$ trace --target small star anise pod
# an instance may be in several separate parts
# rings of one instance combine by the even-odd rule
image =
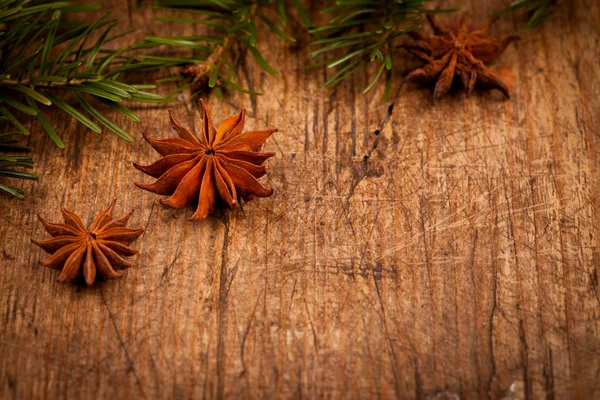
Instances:
[[[152,184],[135,183],[138,187],[161,195],[172,195],[167,199],[160,199],[161,204],[174,208],[181,208],[188,204],[197,203],[196,213],[188,220],[205,219],[215,208],[218,198],[231,207],[237,203],[238,196],[248,201],[256,197],[267,197],[273,195],[273,190],[264,187],[257,179],[266,174],[264,161],[276,154],[271,152],[261,152],[262,147],[267,138],[278,129],[243,132],[246,111],[242,109],[238,115],[225,119],[216,130],[204,101],[200,100],[204,115],[202,127],[202,134],[200,139],[189,130],[181,126],[169,109],[171,124],[180,137],[160,140],[144,135],[145,140],[163,157],[151,165],[145,166],[134,163],[135,167],[146,174],[159,179]]]
[[[224,50],[228,45],[230,39],[229,37],[225,37],[222,43],[216,47],[210,56],[203,62],[197,65],[191,64],[185,65],[180,68],[180,74],[192,82],[192,88],[191,86],[192,93],[203,93],[208,91],[211,89],[208,84],[211,73],[213,68],[217,68],[216,64],[223,54]],[[220,78],[218,76],[214,87],[220,87],[222,83]]]
[[[452,85],[454,78],[458,77],[466,90],[468,97],[476,84],[483,88],[500,90],[506,98],[510,97],[508,89],[501,79],[483,64],[490,62],[499,57],[510,43],[518,39],[518,36],[511,35],[500,38],[488,38],[490,21],[477,30],[472,24],[467,23],[464,17],[459,22],[442,25],[432,14],[427,15],[435,35],[428,37],[424,37],[418,32],[411,32],[412,41],[403,46],[415,55],[428,63],[423,67],[415,70],[406,76],[406,81],[425,83],[431,83],[437,81],[433,96],[435,101],[447,93]]]
[[[191,89],[192,93],[207,93],[212,89],[209,85],[209,74],[205,64],[200,65],[185,65],[180,68],[180,74],[188,79],[192,84]],[[222,83],[220,78],[218,77],[214,87],[221,87]]]
[[[103,210],[94,220],[91,226],[88,230],[80,218],[75,214],[61,207],[61,210],[65,223],[52,223],[37,215],[45,228],[54,238],[42,241],[31,239],[33,243],[52,255],[44,261],[40,261],[40,265],[55,269],[63,269],[57,280],[62,283],[77,280],[82,274],[87,285],[92,285],[98,274],[107,279],[121,276],[116,270],[123,270],[129,268],[133,264],[123,258],[136,254],[137,250],[127,247],[144,232],[144,228],[129,228],[125,227],[134,210],[119,219],[113,219],[112,212],[116,199],[114,199],[107,209]]]

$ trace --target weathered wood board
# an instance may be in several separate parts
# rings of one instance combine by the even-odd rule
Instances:
[[[282,72],[280,79],[267,75],[250,62],[237,65],[245,83],[264,96],[228,95],[224,102],[210,99],[215,121],[247,107],[249,127],[277,127],[280,131],[267,142],[266,149],[275,152],[266,181],[276,193],[196,224],[185,221],[194,209],[172,210],[161,206],[156,195],[134,188],[133,181],[152,181],[131,166],[133,160],[148,164],[157,156],[141,138],[143,128],[162,139],[171,135],[165,106],[135,108],[144,121],[134,125],[118,115],[110,115],[139,139],[129,145],[108,132],[98,136],[59,114],[52,118],[68,147],[60,151],[35,123],[30,138],[40,182],[24,184],[29,199],[22,203],[0,197],[0,398],[300,398],[600,398],[600,297],[598,272],[600,260],[600,4],[594,0],[572,0],[541,30],[529,32],[492,67],[511,83],[512,99],[504,102],[499,93],[476,93],[467,101],[459,90],[432,106],[427,88],[404,85],[394,92],[394,102],[379,104],[382,88],[363,96],[360,91],[369,81],[367,72],[332,91],[316,91],[331,71],[307,71],[307,36],[297,46],[270,38],[263,48],[268,61]],[[35,214],[57,219],[61,203],[89,220],[117,195],[117,213],[135,209],[132,224],[146,227],[135,264],[121,279],[86,288],[56,283],[57,272],[36,265],[45,255],[28,240],[47,237]],[[131,0],[119,13],[123,27],[137,27],[136,36],[190,32],[192,27],[155,23],[147,6],[138,11]],[[200,120],[187,96],[172,107],[184,124],[198,126]],[[497,8],[497,1],[472,1],[467,5],[480,20]],[[509,32],[518,21],[503,20],[495,29]],[[114,0],[108,4],[117,10],[122,4]]]

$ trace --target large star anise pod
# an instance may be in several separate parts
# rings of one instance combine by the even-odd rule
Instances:
[[[137,250],[127,247],[144,232],[144,228],[129,228],[125,227],[133,211],[117,220],[112,217],[112,212],[116,199],[114,199],[107,209],[103,210],[94,220],[89,229],[85,227],[81,219],[75,214],[63,208],[61,210],[65,223],[52,223],[37,215],[46,229],[54,238],[42,241],[31,239],[33,243],[52,255],[44,261],[40,261],[40,265],[55,269],[63,269],[57,281],[61,282],[74,281],[82,275],[87,285],[92,285],[98,274],[104,278],[115,278],[121,275],[115,270],[123,270],[131,267],[132,263],[122,258],[136,254]]]
[[[167,199],[160,199],[161,204],[174,208],[181,208],[190,203],[197,203],[196,213],[188,220],[197,220],[206,218],[215,208],[218,198],[230,206],[235,206],[239,197],[248,200],[258,197],[267,197],[273,195],[273,190],[264,187],[257,179],[266,174],[264,161],[276,153],[261,152],[264,141],[278,129],[243,132],[245,120],[245,110],[241,110],[239,115],[225,119],[216,130],[204,101],[200,100],[204,114],[201,138],[180,125],[169,109],[171,124],[180,137],[160,140],[143,135],[147,142],[163,157],[151,165],[145,166],[134,163],[135,167],[146,174],[159,179],[152,184],[135,183],[138,187],[161,195],[172,195]]]
[[[455,77],[459,78],[466,90],[468,97],[476,84],[483,88],[500,90],[506,98],[510,97],[508,89],[501,79],[483,64],[490,62],[499,57],[510,43],[518,39],[518,36],[511,35],[500,38],[488,38],[490,21],[478,29],[464,19],[464,15],[460,22],[443,25],[432,14],[427,15],[435,35],[426,38],[416,31],[411,33],[413,40],[405,45],[408,50],[428,63],[423,67],[415,70],[406,76],[407,81],[426,83],[437,82],[433,93],[434,101],[446,94],[449,90]]]

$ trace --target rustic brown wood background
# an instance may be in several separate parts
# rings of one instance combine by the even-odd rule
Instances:
[[[600,4],[595,0],[564,1],[564,8],[543,29],[528,33],[493,66],[511,85],[513,99],[504,102],[499,93],[476,92],[469,101],[458,90],[432,107],[429,89],[409,85],[395,88],[394,101],[380,105],[381,87],[364,96],[360,93],[370,77],[367,72],[333,91],[316,91],[331,71],[306,71],[308,37],[302,35],[297,46],[266,36],[261,47],[270,63],[283,73],[280,79],[265,74],[250,60],[237,65],[245,83],[265,96],[228,95],[224,102],[210,99],[216,121],[246,106],[249,127],[279,127],[265,148],[275,152],[266,181],[276,193],[196,224],[185,221],[194,209],[172,210],[160,206],[157,196],[133,187],[133,181],[152,181],[130,166],[133,160],[149,163],[158,157],[141,138],[143,128],[161,138],[172,136],[165,107],[137,107],[143,122],[135,125],[119,115],[111,116],[138,138],[129,145],[108,132],[98,137],[59,113],[52,117],[68,148],[56,148],[37,124],[32,124],[31,143],[40,181],[23,185],[29,195],[24,203],[1,197],[0,342],[0,398],[300,398],[589,398],[600,397],[600,295],[597,278],[600,256]],[[89,220],[118,195],[117,213],[135,209],[132,224],[146,227],[135,264],[121,279],[87,287],[57,284],[57,272],[36,265],[46,255],[28,240],[48,237],[35,214],[57,220],[61,203]],[[188,33],[197,28],[151,22],[152,10],[111,0],[125,27],[138,28],[137,39],[149,34]],[[172,108],[186,125],[200,123],[187,95]],[[465,6],[479,20],[498,8],[499,2],[473,0]],[[495,29],[509,33],[519,21],[505,18]],[[418,62],[405,55],[409,66]]]

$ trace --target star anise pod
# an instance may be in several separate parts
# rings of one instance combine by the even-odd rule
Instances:
[[[45,228],[53,237],[52,239],[40,241],[33,239],[31,241],[52,255],[44,261],[40,261],[40,265],[55,269],[63,269],[57,281],[61,282],[74,281],[82,275],[87,285],[92,285],[98,274],[107,279],[121,276],[116,270],[123,270],[131,267],[132,263],[122,258],[135,255],[138,251],[128,246],[143,233],[144,228],[129,228],[125,227],[133,211],[118,219],[112,218],[112,212],[116,199],[114,199],[107,209],[103,210],[94,220],[89,230],[77,215],[61,207],[61,211],[65,223],[52,223],[37,215]]]
[[[180,74],[188,79],[192,84],[191,89],[192,93],[207,93],[212,89],[209,85],[209,71],[204,63],[200,65],[185,65],[180,68]],[[220,78],[217,78],[214,87],[221,87],[222,83]]]
[[[179,70],[181,75],[188,79],[192,84],[191,89],[193,93],[203,93],[208,92],[211,88],[209,85],[209,77],[213,69],[216,68],[217,61],[220,59],[229,43],[230,37],[225,37],[222,43],[215,48],[210,56],[204,61],[199,64],[190,64],[182,66]],[[217,77],[214,87],[220,87],[222,83],[220,77]]]
[[[134,163],[135,167],[146,174],[159,179],[152,184],[135,183],[138,187],[161,195],[172,195],[167,199],[160,199],[161,204],[174,208],[181,208],[188,204],[197,203],[196,213],[188,220],[205,219],[214,210],[219,198],[231,207],[235,205],[239,197],[248,200],[258,197],[267,197],[273,195],[273,190],[264,187],[257,179],[266,174],[264,161],[276,154],[271,152],[261,152],[264,141],[278,129],[243,132],[246,111],[242,109],[238,115],[226,119],[215,129],[206,104],[200,100],[204,115],[201,139],[189,130],[181,126],[169,109],[171,124],[180,137],[160,140],[144,135],[145,140],[163,157],[151,165],[145,166]]]
[[[476,84],[483,88],[500,90],[506,98],[510,97],[508,89],[501,79],[484,64],[490,62],[499,57],[510,43],[518,39],[518,36],[510,35],[499,38],[488,38],[490,21],[480,28],[475,28],[472,23],[467,23],[464,17],[457,23],[441,24],[432,14],[427,15],[435,35],[426,38],[418,32],[411,32],[412,41],[403,46],[415,55],[427,62],[425,66],[415,70],[406,76],[406,81],[425,83],[437,82],[433,93],[434,101],[446,94],[449,90],[455,77],[459,78],[467,92],[467,98]]]

